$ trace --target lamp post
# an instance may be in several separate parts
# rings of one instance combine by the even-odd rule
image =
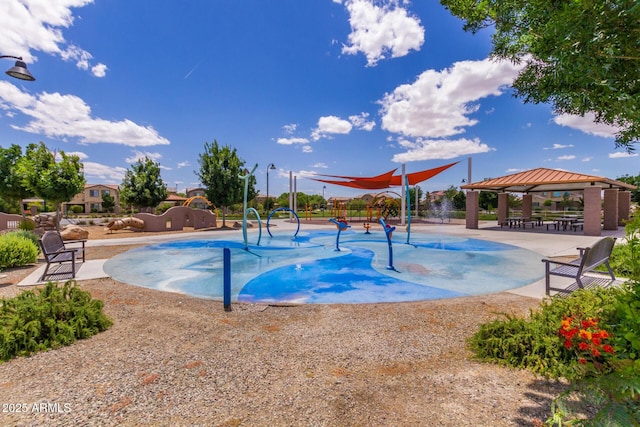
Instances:
[[[17,60],[14,66],[7,70],[6,74],[10,76],[21,80],[30,81],[34,81],[35,77],[27,70],[26,62],[23,62],[22,57],[18,57],[9,55],[0,55],[0,58],[11,58]]]
[[[270,163],[267,168],[266,175],[266,192],[265,211],[268,212],[269,210],[269,170],[275,170],[276,168],[274,164]]]
[[[322,192],[322,217],[324,217],[325,203],[325,193],[326,185],[323,185]]]

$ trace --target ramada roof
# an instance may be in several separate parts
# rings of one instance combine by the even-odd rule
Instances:
[[[636,186],[608,178],[571,172],[567,171],[544,168],[539,168],[531,170],[461,186],[462,189],[471,190],[480,190],[502,192],[514,192],[521,193],[551,191],[570,191],[583,190],[587,187],[598,186],[604,189],[615,188],[626,190],[635,190]]]

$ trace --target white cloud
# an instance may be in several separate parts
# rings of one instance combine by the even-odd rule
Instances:
[[[136,150],[133,151],[133,156],[125,158],[125,161],[130,164],[136,163],[137,161],[142,160],[146,157],[154,161],[154,162],[158,162],[162,157],[161,153],[153,152],[143,152]]]
[[[424,72],[412,83],[399,86],[392,93],[384,95],[381,103],[382,129],[399,134],[403,137],[415,137],[415,142],[401,137],[397,143],[407,151],[395,155],[392,161],[399,162],[434,159],[449,159],[459,156],[486,152],[494,150],[476,138],[448,139],[454,135],[464,133],[467,127],[475,125],[478,121],[469,117],[479,109],[478,101],[484,97],[501,95],[517,76],[519,68],[509,62],[487,59],[480,61],[463,61],[454,63],[452,67],[442,71],[428,70]]]
[[[370,114],[363,112],[358,115],[349,116],[349,120],[356,129],[368,131],[372,131],[376,124],[375,121],[367,120]]]
[[[107,143],[120,144],[133,147],[140,146],[168,145],[170,142],[165,138],[160,136],[152,126],[141,126],[127,119],[119,121],[109,121],[91,116],[91,108],[78,96],[43,92],[37,95],[32,95],[21,91],[14,85],[0,80],[0,108],[7,110],[17,110],[33,119],[24,126],[11,125],[16,129],[53,138],[65,139],[70,138],[77,138],[79,143],[83,144],[98,143]]]
[[[418,139],[415,143],[404,139],[399,141],[400,145],[408,150],[405,152],[394,155],[392,161],[398,163],[402,163],[414,161],[442,159],[449,159],[464,155],[483,153],[495,150],[485,144],[480,142],[478,138],[471,140],[462,138],[457,140],[427,140]]]
[[[298,125],[299,124],[291,123],[293,124],[289,124],[285,125],[282,127],[284,132],[289,135],[293,134],[297,129]]]
[[[324,163],[322,162],[318,162],[320,163],[316,163],[311,167],[318,168],[323,168],[325,169],[329,167]]]
[[[393,58],[405,56],[412,50],[419,50],[424,42],[424,29],[421,25],[419,18],[410,15],[407,10],[399,6],[399,0],[385,0],[379,7],[376,3],[382,2],[371,0],[346,0],[344,3],[350,15],[349,22],[352,30],[348,37],[349,45],[343,45],[342,52],[346,54],[355,55],[362,52],[367,58],[367,66],[375,66],[378,61],[390,55]]]
[[[590,157],[585,157],[581,160],[584,162],[589,162],[593,160],[593,157],[592,157],[588,156]]]
[[[179,169],[181,168],[190,166],[190,165],[189,161],[185,161],[181,162],[178,162],[177,167]]]
[[[565,114],[554,117],[553,121],[560,126],[564,126],[578,130],[588,134],[608,138],[614,138],[616,134],[622,129],[620,128],[602,123],[595,123],[595,115],[592,113],[588,113],[583,116]]]
[[[105,64],[99,63],[91,68],[92,74],[97,77],[104,77],[106,74],[107,67]]]
[[[573,144],[569,144],[565,145],[561,144],[554,144],[550,147],[545,147],[542,149],[547,150],[551,150],[569,148],[573,148],[574,146]]]
[[[89,180],[94,179],[104,182],[121,183],[126,172],[126,168],[118,167],[112,167],[93,162],[83,162],[85,179]]]
[[[89,157],[86,153],[82,152],[66,152],[65,150],[65,154],[69,156],[77,156],[81,161],[88,158]]]
[[[479,61],[463,61],[454,63],[452,67],[443,71],[427,70],[420,75],[415,82],[397,87],[392,93],[384,95],[381,101],[382,129],[407,136],[437,138],[447,137],[465,132],[465,128],[476,124],[477,120],[468,117],[480,108],[475,102],[485,97],[501,95],[512,82],[519,72],[519,67],[507,61],[496,61],[487,59]]]
[[[636,153],[620,152],[619,152],[609,153],[608,157],[613,159],[616,158],[621,158],[636,157],[640,154]]]
[[[559,156],[555,159],[558,161],[574,160],[577,157],[574,155],[562,155],[564,156]]]
[[[306,138],[294,137],[292,138],[278,138],[277,141],[278,144],[287,145],[302,144],[306,144],[310,141]]]
[[[523,169],[517,168],[510,168],[506,170],[505,173],[515,173],[523,171]]]
[[[72,8],[79,8],[94,2],[91,0],[3,0],[0,18],[0,52],[22,56],[27,63],[37,61],[36,56],[30,51],[34,50],[58,56],[67,61],[75,61],[77,67],[83,70],[90,70],[96,77],[104,77],[107,68],[104,64],[90,65],[92,55],[81,48],[66,41],[63,34],[63,30],[73,25],[74,18]]]
[[[320,118],[316,127],[313,131],[311,136],[314,141],[316,141],[322,138],[327,138],[334,134],[349,134],[354,126],[348,121],[335,116],[326,116]]]
[[[310,145],[304,145],[302,150],[304,154],[305,153],[312,153],[313,151],[313,147]]]

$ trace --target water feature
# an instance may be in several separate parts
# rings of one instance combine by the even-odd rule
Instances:
[[[336,251],[336,229],[300,233],[295,238],[280,235],[262,240],[261,245],[249,245],[233,240],[202,238],[169,242],[131,250],[107,261],[103,269],[115,279],[130,284],[206,298],[223,299],[223,247],[231,250],[231,292],[233,301],[279,303],[357,303],[413,301],[492,293],[515,288],[533,283],[542,277],[539,254],[509,245],[476,239],[418,232],[411,235],[411,244],[405,244],[406,232],[393,232],[393,269],[389,269],[388,240],[380,229],[369,234],[351,229],[340,230],[340,251]]]

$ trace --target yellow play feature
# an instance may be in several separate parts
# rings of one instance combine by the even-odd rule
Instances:
[[[197,195],[199,196],[193,196],[187,199],[183,204],[183,206],[188,206],[195,200],[200,200],[204,201],[207,205],[208,206],[212,204],[208,201],[208,199],[203,196]]]

